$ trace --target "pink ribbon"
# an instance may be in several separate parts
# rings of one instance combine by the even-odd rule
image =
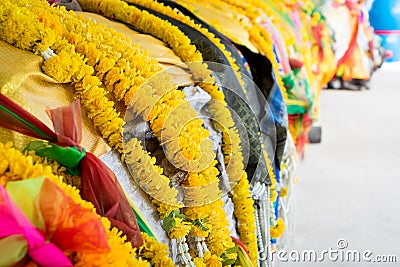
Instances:
[[[10,236],[20,234],[24,236],[28,244],[28,254],[32,260],[41,266],[46,267],[66,267],[73,266],[69,259],[65,256],[61,250],[56,247],[53,243],[47,242],[43,236],[32,224],[17,206],[12,201],[4,187],[0,184],[0,220],[1,224],[0,231],[0,239]]]

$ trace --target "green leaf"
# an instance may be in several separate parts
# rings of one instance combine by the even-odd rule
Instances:
[[[162,226],[164,230],[168,233],[175,227],[176,223],[174,219],[175,216],[174,216],[173,212],[171,212],[168,217],[166,217],[163,221],[163,222]]]
[[[197,219],[192,223],[197,226],[203,231],[208,231],[209,229],[210,228],[203,224],[206,222],[206,219],[202,218],[204,219],[199,220]]]
[[[185,215],[183,214],[178,214],[174,216],[177,218],[179,218],[184,219],[185,217]]]
[[[179,218],[184,219],[185,217],[185,215],[184,214],[180,214],[180,211],[178,210],[173,210],[170,215],[173,214],[171,215],[175,218]]]
[[[237,253],[238,251],[238,247],[236,244],[234,247],[227,249],[225,253],[228,254]]]
[[[233,265],[236,261],[236,259],[226,259],[228,260],[224,260],[222,263],[223,266],[228,266]]]

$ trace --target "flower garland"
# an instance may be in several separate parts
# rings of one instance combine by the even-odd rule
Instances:
[[[140,86],[149,78],[161,70],[156,59],[149,57],[147,50],[140,49],[137,45],[133,44],[130,39],[119,33],[100,24],[96,24],[91,20],[86,20],[82,17],[70,12],[65,12],[62,9],[54,8],[50,10],[63,20],[64,31],[64,37],[72,44],[76,46],[76,51],[87,58],[87,64],[93,67],[96,75],[113,95],[116,101],[124,100],[126,106],[128,106],[132,97]]]
[[[163,175],[162,176],[163,170],[155,165],[155,158],[150,157],[143,149],[140,143],[136,138],[132,138],[124,147],[125,161],[135,172],[133,173],[135,180],[139,182],[139,186],[146,189],[146,193],[147,193],[154,198],[157,196],[157,200],[162,203],[167,203],[173,207],[171,211],[176,209],[182,207],[182,203],[177,202],[176,199],[178,192],[177,190],[169,186],[169,178]],[[160,195],[158,194],[160,191],[164,193]],[[140,178],[145,177],[145,180]]]
[[[221,5],[228,4],[232,8],[237,11],[244,16],[251,19],[251,24],[248,24],[247,20],[242,22],[244,27],[249,34],[250,40],[270,61],[276,77],[276,81],[278,85],[281,90],[285,100],[288,99],[286,89],[283,83],[282,78],[279,72],[279,66],[276,60],[275,54],[272,49],[272,39],[269,33],[264,29],[257,23],[256,19],[259,15],[258,11],[251,5],[245,1],[223,0],[218,0],[214,1],[210,0],[205,0],[207,1],[202,1],[202,3],[206,2],[213,5]],[[195,3],[199,4],[200,2],[193,0],[184,0],[179,2],[185,6],[189,5],[186,3]],[[228,32],[222,32],[230,38],[233,39],[235,38]],[[209,23],[214,27],[215,22],[211,21]]]
[[[215,119],[225,126],[225,128],[219,128],[223,130],[223,138],[225,159],[225,163],[230,163],[227,171],[230,178],[231,183],[243,182],[248,179],[244,172],[243,157],[241,153],[240,140],[237,131],[234,126],[234,123],[225,102],[224,97],[207,69],[205,64],[191,64],[189,66],[194,74],[204,79],[204,82],[200,84],[213,98],[222,102],[224,106],[221,111],[221,105],[214,105],[213,102],[209,108],[211,113],[215,115]],[[159,25],[156,17],[155,21],[133,23],[137,28],[141,25],[149,25],[145,28],[139,28],[142,30],[158,37],[167,43],[171,45],[173,49],[178,55],[181,54],[182,59],[186,62],[189,62],[198,59],[198,55],[193,48],[187,50],[191,53],[180,53],[181,50],[174,49],[173,41],[184,39],[183,43],[187,46],[190,44],[190,40],[185,36],[178,34],[174,35],[175,31],[170,29],[172,26],[168,29],[156,31],[151,27],[152,23]],[[245,212],[246,216],[237,216],[239,232],[244,233],[247,225],[255,225],[254,212],[252,206],[242,205],[242,198],[233,198],[235,206],[246,207]],[[243,242],[251,249],[250,251],[253,262],[257,262],[257,248],[255,230],[241,237]],[[101,13],[105,10],[112,10],[115,17],[123,19],[123,14],[119,15],[118,11],[115,6],[115,0],[113,8],[102,8]],[[124,10],[131,8],[121,3],[121,9]],[[251,199],[249,190],[247,190],[247,199]],[[186,216],[191,212],[190,209],[185,209]],[[164,32],[168,32],[171,34],[167,36],[161,35]],[[235,194],[239,187],[238,185],[233,188]],[[206,204],[205,210],[211,210]],[[134,8],[128,12],[133,13]],[[93,10],[89,10],[100,12],[97,9]],[[163,24],[166,28],[167,23]],[[221,231],[213,231],[217,233]],[[84,8],[87,8],[84,3]],[[146,21],[146,16],[143,20]],[[130,22],[128,17],[127,22]],[[217,226],[213,225],[214,229]]]
[[[261,27],[256,23],[256,19],[260,16],[258,11],[255,9],[258,7],[265,9],[264,3],[260,1],[255,0],[255,1],[250,0],[246,2],[247,1],[241,1],[221,0],[227,3],[240,12],[247,16],[252,20],[253,24],[251,27],[246,26],[246,28],[249,32],[250,36],[250,39],[254,39],[255,43],[259,45],[261,51],[266,51],[270,50],[269,54],[270,53],[274,54],[271,49],[272,47],[272,41],[271,37],[267,31]],[[264,156],[267,162],[268,172],[272,182],[271,191],[271,201],[274,202],[277,197],[277,181],[274,173],[272,167],[271,163],[268,156],[264,150]],[[274,67],[274,63],[276,64],[275,56],[273,55],[273,60],[267,56],[273,64],[273,68],[277,70],[277,66]],[[218,3],[220,0],[213,0],[212,3]],[[285,94],[285,98],[287,101],[287,94]],[[283,93],[286,93],[286,90],[283,90]],[[191,0],[184,0],[189,1]],[[246,12],[242,11],[245,10]]]
[[[102,135],[108,142],[110,146],[122,152],[122,127],[124,123],[115,109],[113,102],[109,101],[106,96],[106,92],[101,86],[101,82],[97,77],[92,75],[94,73],[94,69],[86,64],[84,58],[75,52],[75,47],[58,35],[55,30],[48,28],[45,24],[40,21],[43,16],[44,9],[35,9],[41,11],[36,14],[34,9],[28,9],[27,1],[21,0],[13,2],[6,0],[0,8],[1,14],[6,14],[0,18],[0,26],[3,30],[0,34],[0,39],[21,49],[32,51],[36,54],[42,54],[47,59],[44,63],[42,68],[45,73],[56,80],[63,83],[70,82],[74,84],[75,92],[82,102],[94,124],[100,131]],[[55,23],[49,26],[58,25],[57,21],[51,20]],[[50,47],[54,48],[56,55],[51,51]],[[34,3],[42,3],[38,1]],[[42,4],[47,3],[43,1]]]
[[[102,82],[95,76],[88,75],[93,72],[93,68],[85,64],[85,59],[75,52],[75,47],[55,34],[55,31],[44,27],[44,23],[41,23],[39,18],[25,6],[32,6],[23,1],[18,1],[14,3],[7,1],[4,5],[0,7],[0,11],[8,16],[3,16],[0,25],[5,31],[0,35],[0,39],[4,40],[20,48],[32,51],[38,54],[42,50],[47,51],[42,55],[48,60],[44,62],[43,69],[45,73],[59,81],[64,82],[74,82],[76,91],[81,98],[84,106],[88,108],[88,115],[101,130],[104,138],[108,138],[109,144],[114,146],[118,151],[122,151],[122,132],[123,120],[119,118],[119,114],[115,112],[114,104],[105,97],[106,93],[100,86]],[[36,1],[37,5],[35,11],[39,13],[43,21],[50,21],[44,16],[49,15],[44,7],[50,8],[46,2]],[[51,43],[58,55],[54,56],[48,48]],[[26,29],[39,33],[39,35],[29,34]],[[36,45],[36,43],[45,44],[49,43],[44,47]],[[51,25],[59,26],[56,19]],[[24,39],[21,32],[25,32],[25,35],[29,37]],[[29,18],[28,23],[25,23],[24,18]],[[15,25],[22,26],[22,28],[17,27],[14,33]],[[46,40],[41,40],[42,36],[46,37]]]
[[[96,1],[81,1],[82,7],[86,10],[114,17],[123,21],[131,24],[143,31],[157,37],[165,42],[186,62],[201,61],[202,57],[193,45],[190,44],[190,39],[187,37],[174,26],[167,22],[153,16],[145,11],[141,11],[134,7],[120,1],[102,1],[101,4]],[[229,113],[220,111],[220,106],[218,112],[213,112],[221,118],[222,124],[228,128],[229,134],[224,128],[224,140],[225,148],[232,147],[237,151],[226,149],[224,152],[227,161],[231,160],[231,165],[235,162],[241,162],[242,158],[238,157],[241,153],[238,152],[240,147],[240,141],[237,132],[234,128],[234,123]],[[215,99],[222,101],[226,104],[223,94],[218,88],[214,80],[211,76],[205,64],[191,64],[189,65],[195,78],[203,77],[203,82],[199,85],[203,88]],[[237,177],[236,181],[240,180],[243,175],[230,175],[230,177]],[[237,168],[230,168],[227,170],[233,170],[237,172]],[[249,216],[249,219],[252,218],[255,216]],[[244,168],[240,168],[242,173]],[[236,136],[236,139],[231,138]]]
[[[153,239],[145,233],[141,233],[144,240],[144,245],[140,248],[139,249],[138,254],[142,257],[148,259],[150,259],[151,264],[155,267],[171,267],[175,266],[172,261],[169,257],[169,249],[167,245],[159,243]]]
[[[130,242],[126,242],[126,237],[120,235],[122,234],[117,228],[112,228],[108,219],[101,217],[95,213],[93,205],[89,202],[82,200],[79,194],[79,190],[72,186],[65,184],[62,180],[63,178],[54,174],[53,169],[58,167],[52,164],[45,164],[46,160],[30,153],[25,155],[20,151],[14,148],[11,143],[4,144],[0,142],[0,184],[4,186],[10,181],[22,180],[44,176],[48,178],[53,182],[70,198],[83,209],[91,211],[101,222],[108,237],[108,244],[109,248],[106,252],[88,253],[79,252],[75,254],[68,253],[73,258],[74,266],[114,266],[116,263],[119,266],[148,266],[149,263],[137,257],[137,252],[132,247]]]
[[[166,143],[166,155],[170,155],[170,159],[179,165],[185,162],[180,159],[173,159],[175,151],[181,151],[184,158],[191,160],[202,160],[209,163],[215,156],[211,149],[211,142],[205,149],[199,150],[201,142],[210,141],[206,139],[209,134],[202,126],[202,121],[196,118],[197,114],[190,107],[188,102],[183,100],[184,96],[183,92],[173,89],[169,91],[167,86],[166,88],[157,86],[160,80],[169,80],[162,73],[149,81],[149,87],[144,89],[149,95],[149,88],[153,90],[150,101],[142,101],[143,95],[140,91],[132,98],[132,108],[134,113],[141,116],[150,122],[150,127],[156,136],[163,142],[162,136],[179,136],[178,143],[170,142]],[[189,207],[184,209],[184,213],[187,219],[191,221],[191,225],[185,224],[183,217],[174,217],[174,228],[169,230],[169,234],[170,238],[183,239],[190,231],[190,235],[204,238],[207,237],[207,244],[212,253],[216,255],[220,255],[233,246],[229,236],[228,224],[223,208],[223,203],[219,201],[209,204],[205,204],[201,207],[203,211],[200,218],[191,216],[194,208]],[[189,171],[192,169],[196,170],[202,163],[195,164],[195,166],[185,165],[189,172],[182,183],[184,187],[203,186],[211,184],[214,188],[215,195],[209,192],[205,195],[197,195],[191,198],[214,201],[220,196],[217,180],[218,170],[214,167],[215,163],[207,166],[205,170],[198,172]],[[203,220],[207,222],[200,229],[195,223]],[[179,112],[172,112],[179,106]],[[172,82],[169,87],[174,88]],[[203,154],[210,155],[204,158]],[[188,198],[185,196],[185,201],[188,202]],[[219,246],[223,243],[222,250]],[[178,129],[182,129],[180,135]],[[158,100],[156,104],[152,101]],[[186,125],[182,124],[189,121]]]
[[[196,23],[189,17],[175,10],[170,7],[156,1],[152,0],[138,1],[140,0],[127,0],[126,2],[140,5],[166,15],[183,23],[201,32],[205,36],[223,52],[225,56],[228,60],[232,68],[233,68],[238,79],[243,88],[244,82],[243,82],[241,73],[239,70],[239,66],[237,65],[230,52],[226,50],[225,46],[221,42],[219,38],[218,38],[206,28],[202,27],[201,25]]]
[[[56,46],[55,50],[59,55],[51,57],[45,63],[43,69],[51,76],[58,80],[66,82],[71,81],[77,82],[76,83],[77,92],[82,91],[81,96],[83,100],[89,102],[86,106],[89,110],[95,123],[103,132],[103,137],[107,138],[108,134],[113,134],[119,130],[119,134],[122,135],[122,126],[107,130],[104,125],[108,122],[103,120],[106,117],[100,117],[104,112],[98,107],[98,100],[93,101],[93,97],[89,94],[95,94],[102,104],[101,100],[104,100],[111,104],[108,106],[109,113],[115,112],[111,101],[108,101],[100,87],[101,83],[97,77],[88,75],[94,72],[94,70],[87,67],[83,58],[75,51],[75,47],[66,42],[58,40],[55,44]],[[220,217],[224,214],[212,213],[212,215],[215,215],[213,227],[218,234],[218,230],[223,230],[224,226],[218,227],[220,223]],[[53,66],[56,64],[62,65],[67,59],[70,67],[61,71],[53,72],[57,69]],[[214,90],[216,86],[213,83],[209,91],[210,92],[214,91],[214,97],[221,98],[222,93]],[[117,148],[121,149],[121,145],[118,146],[118,140],[114,138],[110,138],[109,142],[112,143],[112,141],[116,142]],[[217,203],[216,207],[222,210],[222,203]],[[57,24],[53,24],[53,28],[57,29]],[[39,50],[32,50],[38,54]],[[227,244],[230,242],[222,242],[222,244]],[[28,49],[33,49],[31,45]],[[235,144],[239,144],[239,142],[235,142]],[[70,54],[74,55],[72,58]],[[213,217],[209,216],[211,220]],[[222,217],[227,221],[226,220],[225,216]],[[41,15],[43,19],[43,13]]]

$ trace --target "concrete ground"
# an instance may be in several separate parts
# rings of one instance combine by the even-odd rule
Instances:
[[[321,123],[323,134],[321,144],[311,144],[307,146],[304,160],[298,164],[299,183],[297,184],[295,196],[294,233],[293,243],[287,252],[296,260],[297,254],[292,249],[302,253],[306,250],[315,250],[318,256],[324,250],[338,250],[339,260],[335,262],[336,252],[332,253],[332,261],[327,253],[323,262],[293,262],[288,254],[281,257],[288,260],[287,264],[276,260],[276,267],[299,266],[400,266],[400,69],[386,66],[373,75],[369,91],[324,90],[321,94]],[[397,263],[372,263],[381,255],[393,255],[397,257]],[[346,262],[349,249],[360,251],[361,259],[359,263],[352,262],[354,257],[350,256],[350,262]],[[371,259],[370,263],[364,262],[362,256],[365,250],[369,250],[365,256]],[[343,249],[339,249],[337,243],[339,239],[343,239],[339,245],[348,245]],[[345,255],[342,262],[341,255]]]

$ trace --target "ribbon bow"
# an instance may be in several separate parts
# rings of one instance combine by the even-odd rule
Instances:
[[[92,202],[96,209],[97,213],[109,219],[112,226],[120,229],[127,237],[134,247],[140,247],[143,243],[142,239],[135,215],[124,193],[122,188],[114,174],[103,162],[90,152],[85,152],[83,148],[79,145],[82,137],[81,123],[81,113],[79,100],[74,101],[70,106],[62,107],[46,111],[51,119],[55,130],[53,131],[31,114],[5,96],[0,93],[0,126],[13,130],[38,139],[47,141],[51,143],[36,142],[29,144],[28,149],[36,148],[37,153],[57,161],[61,164],[67,167],[69,172],[73,174],[79,172],[81,179],[81,195],[83,199]]]

